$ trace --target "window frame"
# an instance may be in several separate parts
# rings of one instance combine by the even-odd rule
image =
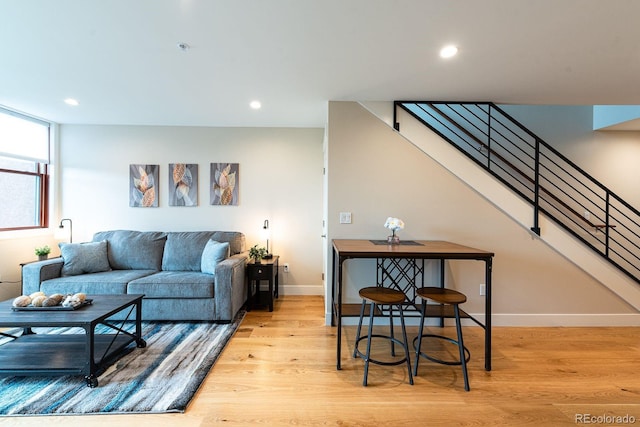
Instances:
[[[0,173],[10,173],[10,174],[31,176],[36,178],[38,187],[37,201],[38,207],[38,224],[33,226],[3,227],[0,223],[0,233],[8,231],[44,229],[49,227],[50,176],[50,164],[46,162],[34,160],[30,160],[35,165],[34,172],[8,168],[0,168]],[[47,146],[50,159],[51,147],[51,123],[14,111],[8,109],[4,107],[0,106],[0,114],[6,114],[46,126],[47,130]],[[6,158],[11,158],[24,161],[25,159],[20,156],[12,156],[8,154],[1,155]]]

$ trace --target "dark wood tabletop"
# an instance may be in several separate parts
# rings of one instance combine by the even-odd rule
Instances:
[[[493,252],[478,249],[458,244],[452,242],[432,240],[412,240],[402,241],[397,245],[391,245],[381,241],[360,239],[333,239],[333,245],[340,257],[369,258],[385,257],[416,258],[431,258],[438,259],[442,258],[453,259],[468,259],[489,258],[494,256]]]

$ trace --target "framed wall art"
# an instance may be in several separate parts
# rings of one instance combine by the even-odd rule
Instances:
[[[210,200],[211,205],[238,205],[239,201],[238,193],[239,175],[239,163],[211,163],[210,168],[210,175],[211,179],[210,186]]]
[[[129,207],[158,207],[158,185],[159,165],[151,165],[131,164],[129,171],[130,178],[129,191]]]
[[[198,164],[173,163],[169,165],[169,206],[197,206],[198,186]]]

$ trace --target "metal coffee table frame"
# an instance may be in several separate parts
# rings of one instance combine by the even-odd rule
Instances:
[[[38,376],[83,375],[88,387],[98,387],[98,375],[116,359],[130,343],[135,342],[139,349],[147,346],[142,337],[141,316],[142,293],[130,295],[95,295],[87,297],[93,299],[92,304],[70,311],[15,311],[11,309],[12,300],[0,302],[0,328],[19,327],[24,329],[23,335],[17,336],[2,333],[0,334],[13,340],[0,346],[0,376]],[[33,333],[31,327],[79,327],[84,329],[85,334],[59,334]],[[135,312],[135,332],[131,333],[123,329],[124,323],[130,319]],[[125,318],[116,324],[107,318],[128,309]],[[116,333],[95,333],[96,325],[105,325]]]

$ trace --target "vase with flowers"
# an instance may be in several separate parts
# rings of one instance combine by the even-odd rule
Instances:
[[[392,235],[388,236],[387,241],[388,244],[396,245],[400,243],[400,238],[396,235],[396,231],[404,229],[404,223],[401,219],[393,217],[388,217],[384,225],[384,227],[392,231]]]

